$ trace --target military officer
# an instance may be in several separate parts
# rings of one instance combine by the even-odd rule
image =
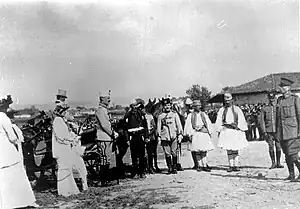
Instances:
[[[270,168],[271,169],[278,168],[282,168],[284,167],[280,164],[281,152],[281,148],[280,143],[276,135],[276,93],[274,92],[269,92],[268,94],[269,104],[263,107],[259,116],[260,120],[260,126],[264,137],[268,145],[269,149],[269,153],[271,160],[272,164]],[[275,143],[276,153],[276,162],[275,159],[274,145]]]
[[[289,175],[286,180],[296,181],[300,181],[300,175],[296,180],[295,176],[294,167],[295,164],[300,172],[300,161],[299,157],[300,145],[300,98],[291,92],[291,86],[294,82],[286,78],[281,78],[281,81],[279,85],[282,95],[278,99],[277,103],[276,128],[277,136],[280,141],[283,152],[284,152],[289,173]]]
[[[100,93],[99,100],[99,106],[96,112],[96,116],[98,123],[99,127],[97,131],[97,140],[98,140],[104,143],[101,144],[106,147],[106,162],[102,166],[101,170],[103,179],[102,180],[102,185],[104,186],[108,185],[109,178],[108,174],[110,167],[111,162],[111,158],[112,158],[114,153],[113,150],[113,144],[114,140],[118,135],[112,128],[110,120],[109,121],[108,111],[107,109],[110,103],[110,97],[109,93],[107,94]]]
[[[149,138],[148,137],[149,134],[147,122],[145,116],[141,110],[140,106],[144,104],[144,101],[138,98],[137,98],[132,101],[130,106],[131,108],[128,112],[124,117],[124,118],[126,122],[126,126],[130,142],[130,147],[132,162],[134,170],[132,174],[132,178],[136,177],[138,173],[138,178],[145,178],[145,142],[148,142]]]
[[[163,148],[165,155],[166,161],[168,168],[168,174],[172,174],[170,173],[176,174],[177,172],[177,162],[178,144],[181,143],[182,138],[183,130],[178,114],[172,111],[171,110],[171,100],[168,98],[162,100],[163,106],[163,113],[159,115],[158,119],[157,128],[158,138],[158,142]]]

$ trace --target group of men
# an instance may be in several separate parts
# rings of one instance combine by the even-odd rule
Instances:
[[[282,95],[276,100],[275,92],[269,93],[269,105],[265,106],[262,110],[260,116],[260,123],[261,129],[268,144],[270,157],[272,162],[271,169],[276,168],[280,168],[284,167],[280,164],[281,152],[281,148],[285,155],[286,163],[288,168],[289,174],[287,180],[295,181],[300,182],[300,174],[296,179],[294,169],[294,164],[300,172],[300,98],[291,92],[291,86],[295,83],[291,80],[286,78],[281,78],[281,81],[279,85]],[[274,145],[277,151],[275,152]],[[276,153],[276,162],[275,159],[275,153]]]

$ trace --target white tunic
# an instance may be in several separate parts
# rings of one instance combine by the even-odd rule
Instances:
[[[214,149],[214,145],[213,145],[211,137],[213,129],[211,122],[207,114],[203,113],[207,124],[207,128],[209,133],[205,133],[194,130],[192,126],[192,113],[190,113],[187,118],[184,129],[184,135],[191,137],[192,141],[193,142],[189,142],[189,144],[188,149],[192,151],[209,151]],[[202,120],[201,113],[197,113],[196,118],[196,127],[202,127],[204,126],[204,122]]]
[[[222,119],[225,108],[223,107],[218,111],[216,123],[216,129],[219,134],[219,136],[218,147],[222,148],[226,150],[239,150],[244,148],[248,146],[248,142],[246,138],[245,131],[248,129],[246,120],[242,111],[239,107],[235,106],[234,105],[234,109],[238,117],[238,122],[237,126],[240,130],[229,129],[223,126],[223,122]],[[226,116],[226,123],[231,124],[229,123],[234,123],[234,117],[232,109],[232,107],[229,107]]]

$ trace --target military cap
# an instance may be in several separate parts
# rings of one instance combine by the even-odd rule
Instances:
[[[163,106],[164,105],[171,104],[171,102],[170,98],[163,98],[162,101]]]
[[[282,77],[281,76],[281,80],[279,86],[282,87],[287,86],[291,86],[294,82],[292,80]]]

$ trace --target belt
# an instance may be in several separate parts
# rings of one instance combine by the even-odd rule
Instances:
[[[139,128],[134,128],[128,129],[128,132],[132,134],[137,133],[145,129],[142,127],[137,127]]]

